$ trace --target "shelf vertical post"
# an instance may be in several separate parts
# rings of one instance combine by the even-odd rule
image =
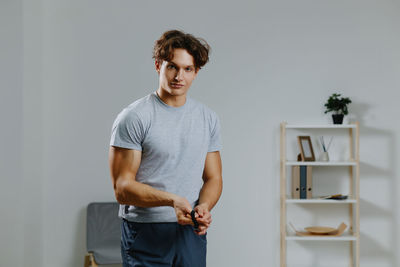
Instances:
[[[351,128],[349,128],[349,159],[350,161],[354,161],[354,148],[353,150],[354,144],[353,140],[354,138],[353,133],[353,129]],[[349,171],[349,197],[353,198],[355,192],[354,191],[354,185],[353,172],[353,168],[354,167],[350,166]]]
[[[355,267],[359,267],[360,247],[360,213],[359,209],[360,205],[360,164],[359,145],[359,137],[360,133],[359,128],[359,122],[356,122],[356,142],[355,146],[356,158],[356,174],[355,176],[356,180],[356,184],[355,188],[356,192],[356,202],[355,215],[356,221],[355,219],[356,237],[356,252],[355,263]]]
[[[354,171],[353,166],[349,166],[349,197],[352,198],[356,195],[354,189]],[[354,142],[353,129],[349,127],[349,160],[352,161],[354,160]],[[354,224],[355,226],[354,219],[354,214],[355,206],[350,204],[349,209],[349,231],[352,235],[354,232]],[[351,242],[350,251],[350,258],[353,264],[353,257],[354,253],[353,248],[353,242]]]
[[[349,166],[349,197],[353,199],[355,194],[354,189],[354,173],[353,166]],[[353,129],[349,127],[349,160],[352,161],[354,160],[354,142]],[[354,234],[354,215],[355,205],[349,205],[349,230],[350,234]],[[350,267],[355,267],[354,248],[355,247],[353,246],[357,244],[357,240],[356,242],[351,241],[350,244]]]
[[[349,139],[350,137],[349,142],[350,140],[349,147],[349,158],[351,161],[354,160],[354,144],[353,137],[354,139],[353,133],[353,129],[351,128],[349,128]]]
[[[280,189],[281,187],[280,194],[280,267],[286,267],[286,163],[285,165],[286,157],[286,122],[282,122],[280,126],[280,171],[281,175],[280,180]]]

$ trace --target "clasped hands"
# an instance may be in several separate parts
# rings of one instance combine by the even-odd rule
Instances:
[[[185,225],[194,225],[191,217],[191,213],[192,209],[191,206],[186,198],[178,197],[174,201],[174,207],[177,219],[178,224]],[[205,235],[212,221],[211,216],[207,204],[198,204],[193,210],[195,211],[195,216],[198,223],[199,224],[198,231],[196,231],[196,234],[201,235]]]

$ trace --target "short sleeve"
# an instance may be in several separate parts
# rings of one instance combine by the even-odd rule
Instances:
[[[214,112],[214,114],[211,125],[211,129],[210,140],[208,150],[208,152],[212,152],[221,150],[222,148],[220,132],[221,126],[220,127],[220,122],[218,117]]]
[[[142,144],[144,137],[145,130],[144,129],[143,124],[138,115],[135,111],[131,110],[123,110],[117,117],[113,123],[110,144],[110,146],[114,146],[142,151]]]

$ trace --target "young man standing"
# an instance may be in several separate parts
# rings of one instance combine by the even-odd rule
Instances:
[[[153,54],[156,70],[159,76],[159,86],[156,91],[132,103],[117,116],[112,128],[109,157],[111,176],[117,201],[121,204],[119,214],[122,219],[121,252],[124,266],[159,267],[206,267],[206,233],[212,221],[210,212],[219,199],[222,191],[222,170],[220,154],[220,125],[218,117],[211,109],[188,96],[187,93],[198,72],[208,61],[209,45],[203,40],[177,30],[166,31],[155,43]]]

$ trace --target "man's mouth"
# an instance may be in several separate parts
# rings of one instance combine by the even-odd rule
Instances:
[[[171,87],[175,88],[179,88],[183,87],[183,84],[171,84]]]

